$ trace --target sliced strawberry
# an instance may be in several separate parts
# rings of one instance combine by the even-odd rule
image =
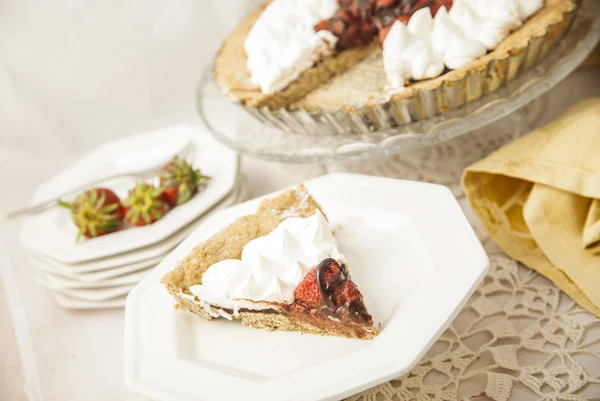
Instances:
[[[319,287],[318,287],[316,275],[317,269],[315,268],[309,271],[301,282],[297,287],[294,294],[295,296],[295,300],[311,308],[315,308],[323,303],[323,299]],[[338,280],[341,274],[340,270],[334,266],[330,269],[326,270],[324,274],[326,286]]]
[[[353,282],[349,280],[344,280],[341,285],[334,289],[334,298],[337,305],[342,305],[347,303],[351,303],[358,300],[362,300],[362,295],[356,286]]]

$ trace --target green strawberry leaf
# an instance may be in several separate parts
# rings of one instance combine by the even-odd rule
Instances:
[[[97,209],[101,209],[103,206],[106,200],[106,193],[104,192],[103,191],[100,197],[95,204],[95,206]]]
[[[72,211],[73,209],[73,205],[70,203],[63,201],[59,199],[57,202],[58,205],[62,207],[66,208]]]
[[[117,208],[118,210],[119,205],[115,203],[104,206],[102,209],[101,209],[103,213],[109,213],[115,211]]]
[[[92,188],[90,191],[89,200],[90,203],[92,204],[96,204],[97,198],[97,192],[96,190]]]
[[[155,220],[159,220],[161,218],[161,214],[155,209],[150,209],[150,213]]]
[[[119,226],[119,222],[113,221],[109,222],[107,222],[103,224],[98,227],[100,231],[105,232],[109,232],[113,231]]]

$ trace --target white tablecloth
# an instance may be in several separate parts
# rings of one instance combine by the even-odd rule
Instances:
[[[35,187],[87,151],[108,140],[181,121],[196,121],[194,102],[195,86],[202,70],[218,47],[221,37],[251,8],[260,1],[183,0],[175,2],[165,0],[112,2],[65,0],[49,2],[7,0],[0,4],[0,182],[4,185],[0,197],[0,214],[27,203]],[[76,312],[61,309],[46,291],[34,281],[32,268],[27,262],[17,237],[18,223],[1,222],[0,230],[0,401],[31,399],[55,401],[78,400],[116,401],[135,397],[126,390],[123,379],[123,310]],[[251,195],[257,196],[297,182],[303,178],[299,171],[275,168],[269,163],[245,159],[242,172],[248,177]],[[588,70],[575,75],[552,92],[545,120],[551,119],[561,110],[599,84],[597,71]]]

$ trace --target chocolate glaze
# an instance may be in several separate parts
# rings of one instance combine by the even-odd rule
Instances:
[[[325,281],[325,271],[329,270],[334,273],[334,271],[331,266],[335,266],[341,273],[340,280],[347,280],[348,276],[346,268],[344,264],[340,265],[336,260],[331,258],[327,258],[319,263],[317,267],[316,274],[317,285],[319,289],[321,295],[326,305],[332,308],[336,308],[335,302],[333,298],[333,289],[328,282]]]

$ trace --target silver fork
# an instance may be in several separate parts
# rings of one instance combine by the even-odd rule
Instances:
[[[21,209],[10,212],[6,215],[6,219],[13,219],[37,214],[48,210],[57,205],[59,199],[68,197],[76,193],[82,192],[94,186],[113,179],[130,177],[141,180],[153,177],[160,173],[161,168],[167,160],[163,160],[160,164],[141,170],[134,169],[127,171],[123,171],[113,174],[101,177],[95,180],[71,189],[60,194],[51,199],[40,202]],[[189,141],[171,157],[177,157],[184,158],[193,154],[195,147],[193,141]]]

